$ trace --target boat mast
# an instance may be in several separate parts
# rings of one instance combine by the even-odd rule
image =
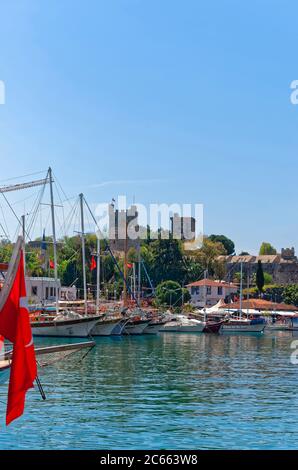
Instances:
[[[207,276],[208,270],[204,270],[204,321],[206,321],[206,312],[207,296]]]
[[[97,274],[96,299],[96,314],[100,313],[99,312],[100,291],[100,241],[99,234],[97,234]]]
[[[135,298],[136,296],[136,265],[134,261],[133,263],[133,292]]]
[[[123,296],[123,304],[125,308],[127,305],[127,260],[128,242],[127,238],[128,234],[127,227],[127,211],[125,211],[125,235],[124,254],[124,266],[123,273],[124,277]]]
[[[250,299],[249,295],[250,279],[250,266],[248,261],[247,266],[247,317],[248,319],[249,309],[249,297]]]
[[[240,320],[242,317],[242,300],[243,284],[243,261],[241,261],[240,268]]]
[[[139,304],[140,304],[141,294],[141,255],[140,244],[140,240],[139,238],[138,251],[138,286],[137,299]]]
[[[82,193],[79,196],[80,200],[81,220],[81,242],[82,250],[83,278],[84,298],[84,305],[85,315],[87,315],[87,294],[86,273],[86,268],[85,247],[85,243],[84,222],[84,214],[83,205],[84,197]]]
[[[59,306],[58,285],[57,260],[57,243],[56,239],[55,218],[54,202],[53,187],[52,170],[49,166],[48,173],[50,187],[51,207],[52,228],[53,242],[54,263],[54,267],[55,289],[55,299],[56,309],[57,315],[59,312]]]
[[[207,288],[207,272],[209,271],[205,270],[204,271],[204,309],[206,309],[207,297],[207,292],[206,294]]]

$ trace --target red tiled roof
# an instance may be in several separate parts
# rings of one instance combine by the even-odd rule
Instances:
[[[187,285],[186,287],[200,286],[217,287],[221,287],[237,289],[237,287],[235,284],[229,283],[223,281],[219,281],[210,279],[205,279],[197,281],[196,281]]]
[[[283,303],[276,303],[268,301],[261,299],[257,299],[251,298],[253,299],[245,300],[243,298],[242,305],[242,309],[266,310],[289,311],[295,311],[298,309],[294,305],[290,305]],[[236,309],[234,310],[240,309],[240,302],[236,302],[234,303],[226,304],[221,307],[223,308]]]

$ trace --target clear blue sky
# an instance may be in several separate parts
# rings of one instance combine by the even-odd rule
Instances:
[[[298,147],[298,107],[290,104],[290,82],[298,78],[297,55],[298,51],[297,2],[268,0],[233,1],[165,0],[16,0],[0,3],[0,79],[6,83],[6,104],[0,107],[0,126],[1,180],[44,169],[51,165],[70,196],[83,191],[92,203],[107,201],[120,193],[144,203],[155,202],[205,203],[205,232],[210,233],[223,233],[235,240],[237,250],[257,251],[262,240],[270,241],[279,249],[284,246],[298,246],[297,193]]]

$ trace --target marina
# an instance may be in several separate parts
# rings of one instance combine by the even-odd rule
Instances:
[[[117,465],[135,470],[144,465],[187,465],[205,470],[271,464],[269,450],[297,451],[272,454],[272,464],[291,465],[298,453],[298,266],[297,172],[298,80],[293,51],[297,38],[298,2],[222,1],[77,0],[19,0],[0,2],[0,156],[0,448],[7,466],[21,458],[20,464],[56,466],[77,464],[97,469],[98,465]]]
[[[298,384],[297,365],[291,365],[289,344],[294,337],[291,332],[276,332],[262,335],[243,335],[169,334],[96,338],[96,345],[79,365],[75,356],[71,356],[65,361],[43,369],[40,378],[48,399],[42,402],[37,391],[28,392],[25,415],[0,433],[0,447],[10,449],[125,449],[130,448],[145,449],[295,449],[298,445],[296,418],[298,411],[297,388]],[[4,417],[7,385],[0,385],[0,414]],[[66,341],[49,338],[36,338],[36,346],[47,346]]]

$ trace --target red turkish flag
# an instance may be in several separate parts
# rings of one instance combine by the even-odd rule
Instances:
[[[91,261],[90,270],[93,271],[97,266],[96,260],[95,260],[94,256],[92,256]]]
[[[6,425],[23,414],[25,402],[25,397],[27,390],[33,387],[33,383],[37,375],[37,370],[35,354],[32,334],[27,303],[24,269],[23,251],[19,248],[18,253],[14,253],[12,257],[12,265],[9,270],[1,293],[0,302],[0,334],[13,343],[13,349],[10,376],[6,417]]]
[[[133,264],[129,263],[127,263],[127,268],[130,269],[133,267]]]
[[[49,267],[50,269],[54,269],[55,267],[55,265],[53,261],[51,260],[49,260]]]

